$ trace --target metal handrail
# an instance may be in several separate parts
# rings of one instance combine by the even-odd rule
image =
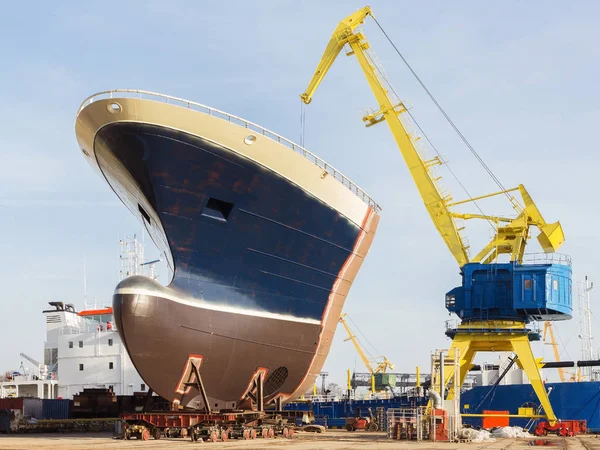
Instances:
[[[544,264],[556,264],[570,266],[572,265],[571,258],[569,255],[558,253],[543,253],[525,253],[523,256],[522,263],[527,265]]]
[[[116,98],[115,94],[124,98],[136,98],[154,100],[160,99],[165,102],[197,111],[235,123],[246,128],[254,131],[291,149],[316,165],[332,176],[339,182],[377,212],[381,212],[381,207],[363,190],[357,186],[354,182],[323,160],[299,145],[273,132],[254,123],[211,107],[198,103],[180,98],[148,91],[128,89],[118,89],[105,91],[94,94],[83,101],[77,113],[79,113],[88,105],[98,99]]]

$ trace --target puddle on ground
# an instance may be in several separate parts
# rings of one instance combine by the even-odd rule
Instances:
[[[530,446],[559,446],[560,444],[559,442],[546,439],[535,439],[528,442],[529,447]]]

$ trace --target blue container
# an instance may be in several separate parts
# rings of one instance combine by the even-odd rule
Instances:
[[[10,431],[10,422],[11,410],[9,409],[0,409],[0,432],[3,433],[9,433]]]
[[[42,419],[47,419],[62,420],[71,418],[71,405],[72,401],[67,399],[42,399]]]
[[[465,264],[462,268],[463,284],[446,294],[446,309],[455,313],[462,319],[489,320],[522,320],[528,322],[532,320],[566,320],[571,318],[572,309],[571,276],[571,266],[559,264],[520,264],[512,261],[511,263],[486,264],[474,263]]]

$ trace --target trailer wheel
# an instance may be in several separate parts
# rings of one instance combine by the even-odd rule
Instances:
[[[251,429],[250,432],[250,439],[254,440],[255,439],[257,438],[257,431],[255,429]]]
[[[210,436],[209,440],[212,442],[217,442],[218,440],[218,435],[216,431],[212,431],[210,435]]]
[[[282,434],[284,438],[289,438],[289,432],[288,428],[283,428]]]
[[[162,435],[162,433],[160,429],[156,428],[153,435],[154,439],[157,440],[161,439]]]
[[[350,432],[355,431],[355,429],[353,425],[349,424],[346,425],[346,430]]]
[[[268,438],[269,432],[268,434],[268,430],[267,428],[263,428],[261,433],[263,438],[266,439]]]
[[[225,442],[228,440],[229,436],[229,434],[227,430],[223,430],[221,433],[221,439],[224,443]]]
[[[244,429],[242,435],[243,439],[246,440],[250,439],[250,430],[246,429]]]
[[[293,427],[290,427],[289,430],[289,439],[292,439],[295,433],[295,431]]]
[[[268,432],[269,438],[273,438],[275,437],[275,433],[273,428],[269,428]]]
[[[181,430],[180,428],[180,435],[182,438],[186,438],[188,435],[188,430],[186,428],[182,428]]]
[[[378,426],[375,422],[371,422],[368,427],[368,431],[374,431],[372,432],[378,431]]]
[[[150,431],[146,428],[145,427],[141,433],[141,440],[142,440],[146,441],[150,439]]]

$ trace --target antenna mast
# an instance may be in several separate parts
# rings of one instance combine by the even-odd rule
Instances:
[[[579,337],[581,340],[581,350],[582,360],[594,360],[592,337],[590,300],[589,293],[593,288],[593,282],[589,282],[586,275],[584,282],[579,282],[579,287],[578,291],[580,315],[580,332]],[[596,378],[596,374],[593,372],[591,367],[583,367],[580,369],[583,377],[590,381]]]
[[[119,281],[131,276],[138,275],[146,276],[156,280],[158,277],[155,272],[155,263],[162,261],[158,259],[146,262],[144,260],[144,244],[139,242],[137,239],[137,235],[134,234],[133,239],[131,239],[127,236],[123,239],[119,239],[120,249],[120,261],[121,265],[119,273]],[[144,234],[141,238],[145,241]]]
[[[83,275],[84,295],[84,310],[88,309],[87,308],[87,277],[86,258],[86,254],[84,254],[83,271]]]

